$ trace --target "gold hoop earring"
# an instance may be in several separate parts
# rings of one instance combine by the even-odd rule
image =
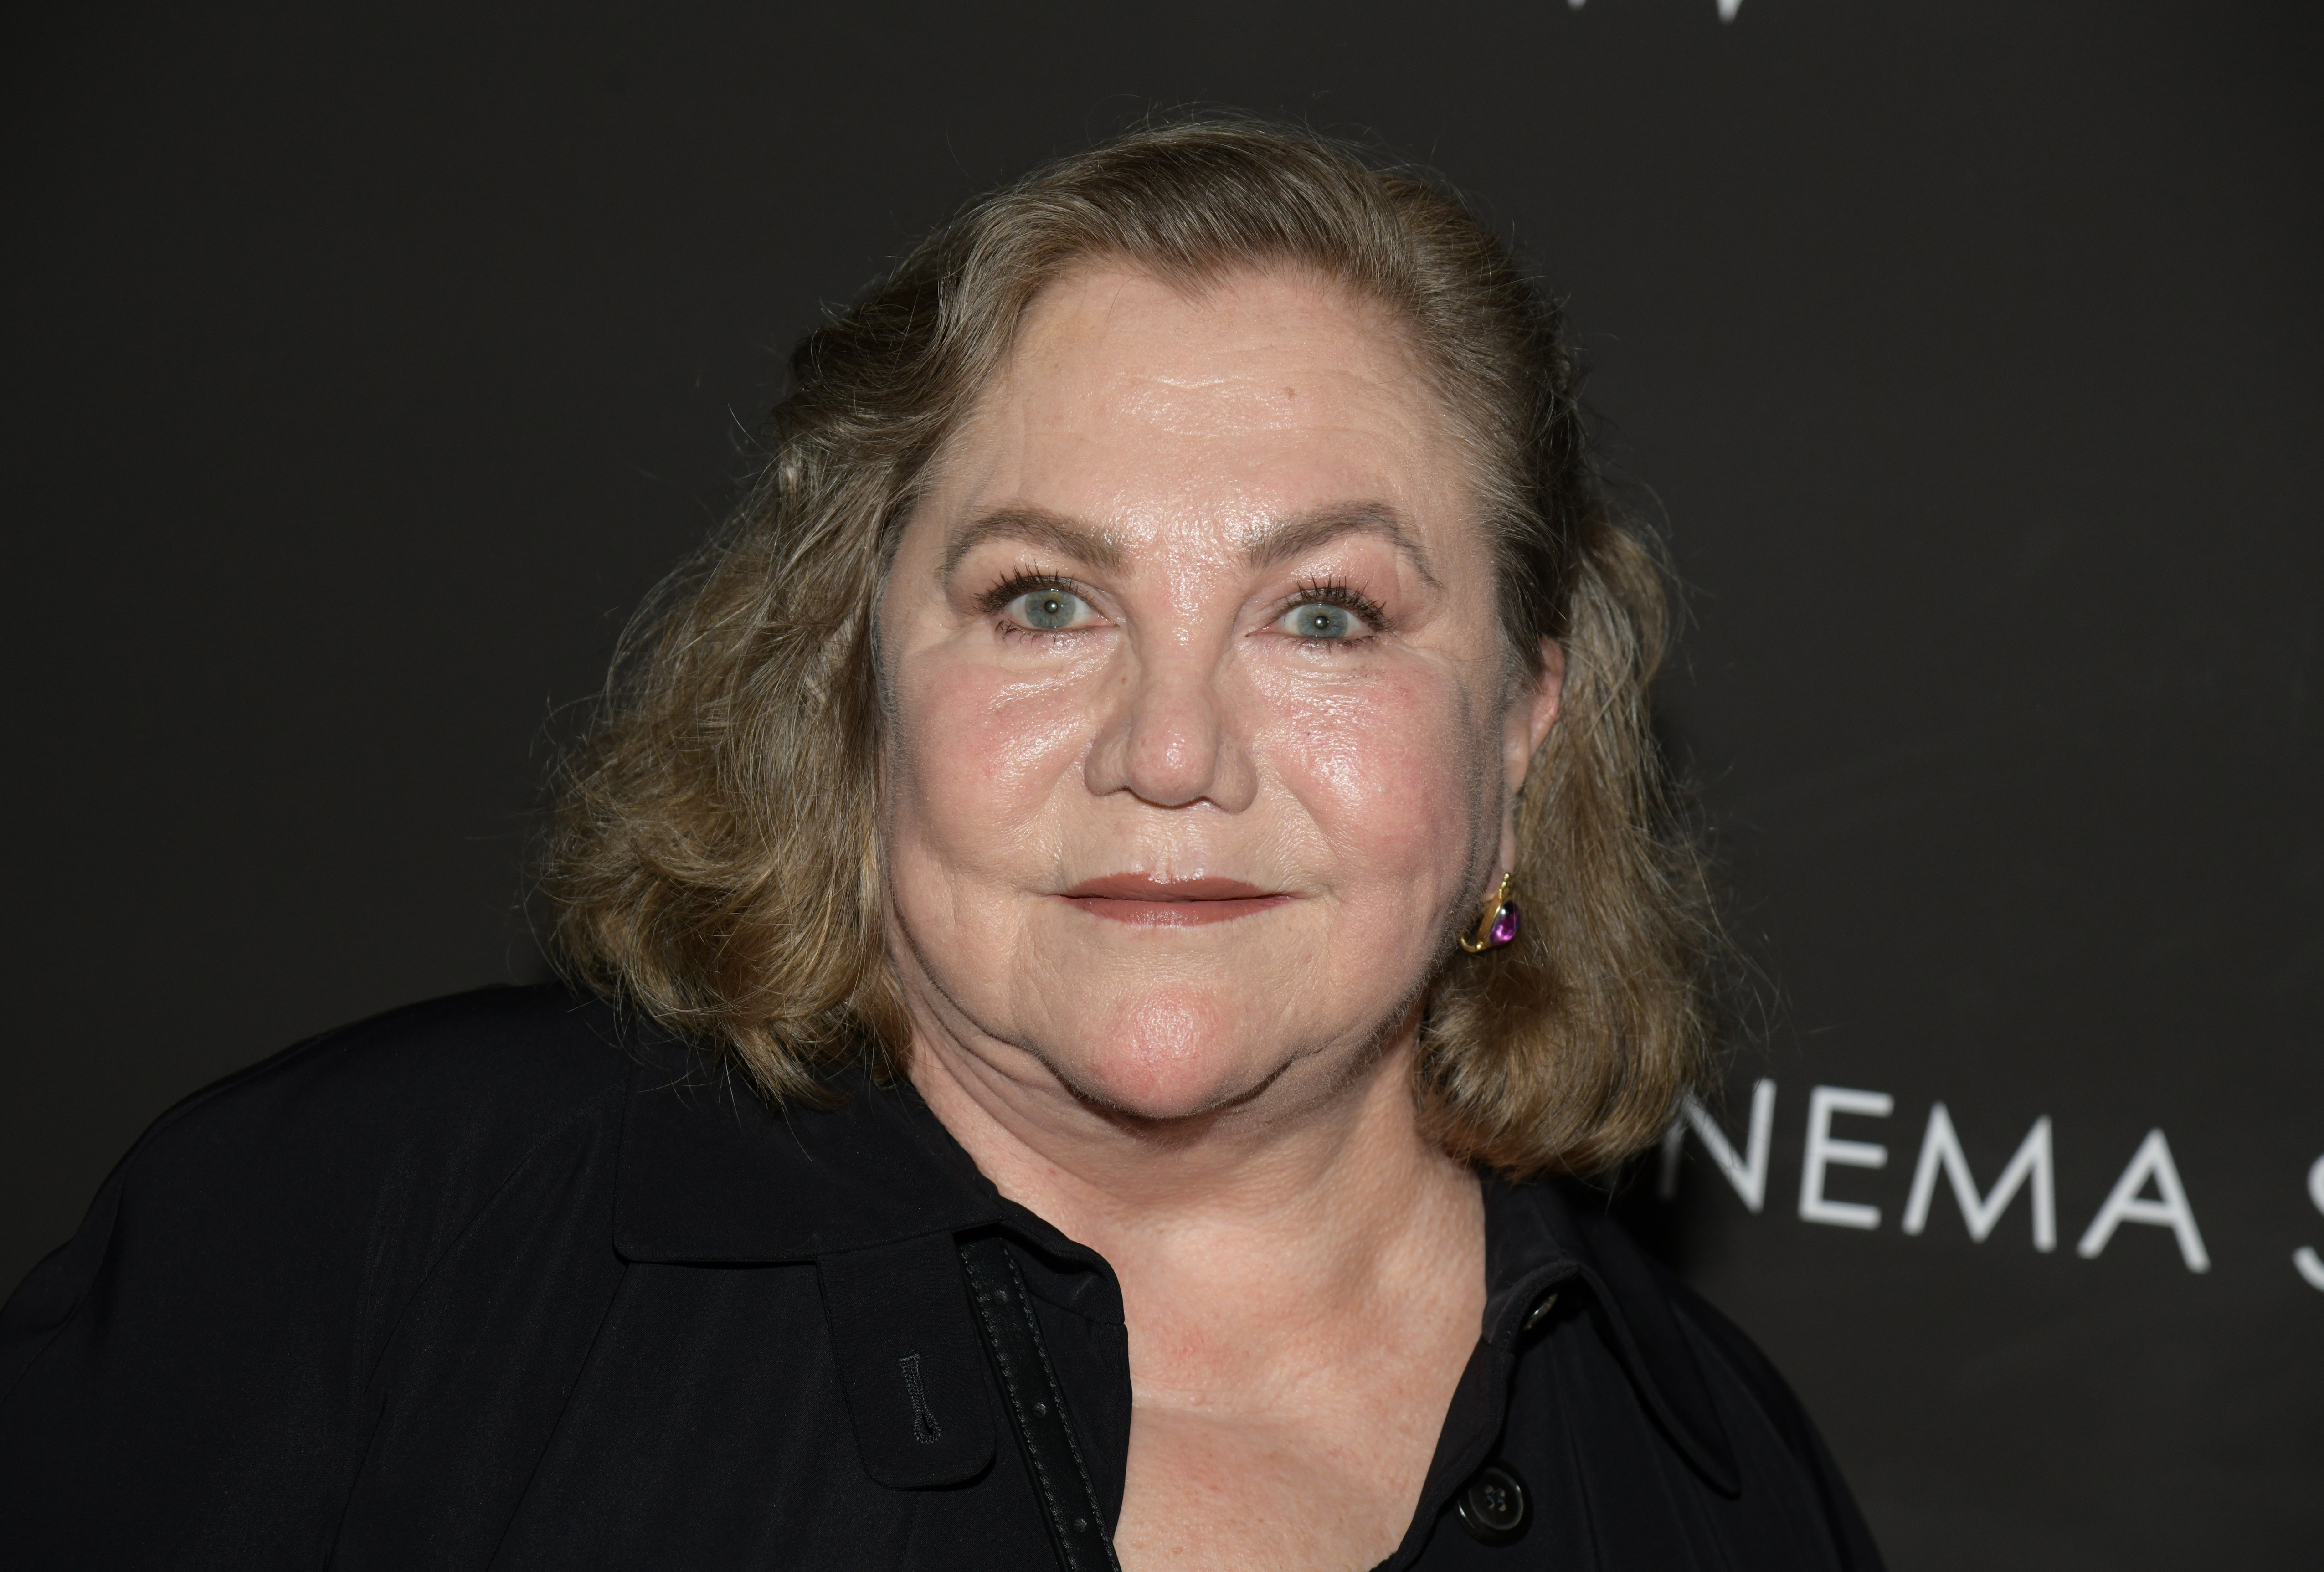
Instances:
[[[1463,951],[1473,954],[1505,946],[1515,940],[1520,931],[1521,915],[1519,907],[1508,898],[1513,874],[1505,872],[1494,895],[1486,904],[1473,933],[1462,936],[1459,942]]]

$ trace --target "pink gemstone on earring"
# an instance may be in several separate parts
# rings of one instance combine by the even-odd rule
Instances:
[[[1504,946],[1514,941],[1520,931],[1521,915],[1518,906],[1514,903],[1504,903],[1499,908],[1489,936],[1489,945],[1495,947]]]

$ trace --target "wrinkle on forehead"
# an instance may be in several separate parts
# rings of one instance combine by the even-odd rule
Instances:
[[[1443,400],[1397,314],[1357,290],[1306,269],[1235,270],[1197,291],[1125,263],[1070,271],[1036,297],[1010,358],[982,392],[925,471],[913,514],[954,536],[998,512],[1037,510],[1103,533],[1118,550],[1189,527],[1214,535],[1208,556],[1246,559],[1246,545],[1306,516],[1378,508],[1398,529],[1373,529],[1430,584],[1470,552],[1462,526],[1475,521],[1474,446],[1458,413]]]
[[[989,407],[1055,382],[1059,369],[1099,374],[1076,389],[1076,400],[1101,397],[1109,407],[1161,434],[1196,437],[1266,429],[1317,428],[1316,409],[1348,398],[1368,402],[1392,390],[1396,404],[1415,386],[1429,390],[1430,418],[1441,418],[1432,383],[1399,317],[1367,296],[1317,271],[1292,267],[1231,270],[1195,290],[1127,262],[1074,269],[1047,286],[1028,307],[1015,351],[979,404]],[[1160,295],[1243,330],[1227,343],[1208,336],[1198,347],[1157,333],[1153,313],[1123,309],[1134,298]],[[1319,336],[1360,349],[1319,367],[1313,350]],[[1264,293],[1267,309],[1259,313],[1228,303],[1237,283]]]

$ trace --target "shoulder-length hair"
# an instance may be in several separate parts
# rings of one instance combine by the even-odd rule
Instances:
[[[1705,1061],[1704,961],[1712,943],[1700,856],[1675,823],[1646,699],[1671,628],[1664,575],[1650,541],[1607,503],[1576,399],[1582,372],[1554,307],[1474,213],[1437,179],[1301,129],[1242,120],[1205,120],[1139,129],[971,200],[852,308],[806,336],[791,358],[792,389],[769,418],[761,469],[730,523],[642,610],[624,638],[594,734],[568,762],[542,869],[556,957],[574,979],[716,1047],[773,1099],[812,1098],[834,1062],[867,1053],[883,1075],[900,1070],[910,1031],[884,947],[884,884],[875,800],[883,715],[874,613],[897,538],[938,449],[1005,361],[1029,302],[1078,264],[1124,261],[1194,290],[1250,269],[1305,269],[1376,302],[1408,333],[1472,449],[1480,519],[1496,547],[1500,621],[1517,681],[1537,672],[1541,639],[1558,639],[1568,658],[1563,710],[1521,798],[1516,880],[1526,923],[1513,945],[1470,957],[1443,935],[1444,961],[1428,986],[1414,1092],[1424,1120],[1449,1152],[1512,1172],[1602,1170],[1658,1139]]]

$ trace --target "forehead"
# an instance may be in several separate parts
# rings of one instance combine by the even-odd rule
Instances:
[[[1011,356],[949,445],[936,489],[954,518],[986,506],[1031,502],[1130,530],[1164,514],[1278,516],[1353,501],[1384,501],[1426,529],[1443,529],[1468,512],[1462,445],[1403,327],[1383,308],[1320,277],[1292,271],[1238,273],[1194,292],[1125,264],[1084,267],[1047,287],[1028,309]]]

